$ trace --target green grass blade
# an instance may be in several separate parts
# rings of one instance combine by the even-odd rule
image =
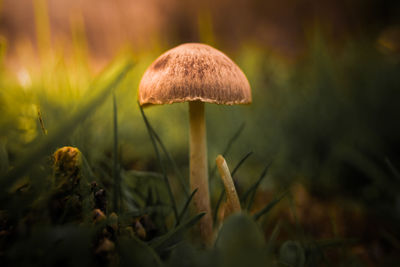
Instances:
[[[6,173],[9,168],[9,161],[8,152],[6,147],[6,143],[4,140],[0,140],[0,175]]]
[[[196,188],[191,194],[188,198],[180,214],[179,215],[177,223],[176,221],[176,225],[177,227],[180,223],[182,219],[185,215],[188,209],[190,203],[194,196],[198,190],[198,188]]]
[[[385,158],[385,162],[394,176],[400,181],[400,172],[398,170],[392,163],[388,158]]]
[[[170,199],[175,218],[176,221],[178,221],[178,213],[175,199],[173,195],[172,191],[166,172],[164,165],[162,162],[160,154],[153,134],[151,130],[151,127],[149,122],[142,108],[138,102],[138,104],[139,108],[143,119],[144,121],[149,135],[154,149],[155,151],[158,162],[163,174],[164,180]]]
[[[245,127],[245,122],[243,122],[239,127],[232,137],[229,140],[225,149],[223,153],[223,157],[224,156],[228,153],[235,141],[239,138]]]
[[[245,127],[245,122],[243,122],[236,131],[233,135],[229,140],[224,150],[223,151],[222,156],[225,157],[226,157],[227,154],[236,140],[237,140],[243,131]],[[217,167],[214,162],[214,166],[211,172],[210,176],[211,180],[215,175]]]
[[[131,188],[132,192],[138,196],[136,197],[139,197],[144,203],[146,200],[146,196],[147,195],[143,194],[142,190],[137,189],[135,188]]]
[[[280,196],[276,198],[270,202],[261,210],[254,215],[254,220],[256,220],[256,221],[261,218],[261,217],[267,213],[274,207],[285,197],[288,192],[285,192]]]
[[[39,105],[37,107],[37,113],[38,119],[40,126],[40,127],[42,131],[43,135],[47,135],[47,131],[44,125],[44,123],[41,111]]]
[[[242,198],[241,201],[242,203],[246,203],[247,198],[250,197],[250,200],[248,201],[247,210],[250,210],[253,204],[255,196],[256,191],[264,178],[265,178],[268,172],[270,165],[271,167],[272,162],[268,163],[260,175],[257,181],[244,193]]]
[[[114,181],[113,187],[114,191],[113,198],[113,210],[118,214],[120,210],[122,202],[121,185],[121,177],[119,168],[118,151],[118,116],[117,103],[115,93],[114,91],[112,96],[113,102],[113,138],[114,136],[113,145],[113,167],[112,169]]]
[[[125,209],[125,205],[123,210],[130,210],[128,211],[136,210],[140,209],[142,206],[140,202],[142,199],[136,199],[136,198],[133,194],[135,193],[126,188],[122,188],[122,193],[124,197],[124,204],[126,204],[126,208]]]
[[[123,218],[125,219],[123,220],[128,220],[132,218],[133,217],[138,217],[146,215],[150,215],[167,216],[171,211],[171,206],[169,205],[150,205],[152,206],[147,206],[135,211],[130,211],[122,213],[120,213],[122,219]]]
[[[178,177],[178,179],[187,197],[188,195],[189,197],[188,186],[185,182],[183,177],[176,163],[166,148],[158,135],[152,126],[149,124],[151,130],[156,140],[159,144],[163,152],[172,166],[175,172]]]
[[[181,224],[164,235],[154,239],[149,242],[149,245],[155,250],[160,253],[172,247],[178,243],[183,240],[183,234],[200,220],[205,214],[206,213],[201,213],[199,214],[198,214],[192,218]]]
[[[100,93],[87,103],[84,104],[80,110],[67,119],[65,121],[61,126],[52,131],[45,137],[43,137],[43,141],[39,143],[33,148],[28,151],[25,157],[20,160],[13,169],[12,169],[0,179],[0,187],[3,192],[19,177],[23,175],[28,171],[45,156],[51,154],[55,149],[58,146],[76,129],[76,126],[90,116],[96,108],[102,104],[107,98],[113,89],[118,86],[118,85],[132,67],[133,63],[127,63],[124,67],[114,79],[102,89]]]
[[[242,165],[248,158],[248,157],[252,155],[253,152],[251,151],[247,153],[238,163],[234,168],[231,174],[232,177],[234,177],[234,176],[238,170]]]
[[[121,169],[121,188],[124,192],[123,196],[125,197],[124,204],[127,198],[131,199],[130,200],[134,199],[138,207],[146,205],[146,200],[147,198],[146,193],[146,189],[152,188],[153,184],[159,184],[161,183],[164,187],[164,178],[162,174],[156,172],[152,172],[132,170],[125,170]]]

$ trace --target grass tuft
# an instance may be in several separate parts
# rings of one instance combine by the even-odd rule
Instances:
[[[143,119],[145,123],[146,127],[154,149],[155,151],[158,163],[162,171],[164,180],[170,199],[172,208],[174,213],[176,223],[179,219],[179,217],[178,213],[175,199],[173,195],[166,171],[159,152],[155,139],[151,126],[142,108],[138,102],[138,104],[139,108]]]
[[[133,67],[133,63],[127,63],[122,69],[117,76],[102,89],[100,93],[86,103],[82,103],[82,107],[56,129],[52,130],[45,138],[34,147],[28,150],[25,156],[7,173],[0,179],[0,191],[6,191],[14,181],[26,173],[45,156],[50,154],[58,145],[59,147],[67,137],[72,134],[79,124],[90,116],[107,98],[113,89],[117,87],[131,68]]]

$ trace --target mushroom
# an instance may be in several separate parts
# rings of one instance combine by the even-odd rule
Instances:
[[[227,165],[226,161],[222,155],[218,155],[216,159],[216,163],[223,183],[224,185],[227,198],[227,204],[224,213],[223,217],[224,219],[228,217],[230,215],[241,211],[241,207],[239,198],[229,169]]]
[[[157,58],[149,67],[144,74],[140,82],[138,96],[140,105],[163,104],[170,104],[180,102],[189,102],[190,142],[190,186],[192,191],[198,189],[194,197],[194,203],[197,211],[206,213],[199,222],[199,229],[203,243],[210,244],[213,240],[212,219],[209,192],[205,117],[204,108],[204,102],[227,105],[242,104],[251,104],[251,89],[247,78],[237,65],[228,57],[218,50],[208,45],[197,43],[186,43],[169,50]]]

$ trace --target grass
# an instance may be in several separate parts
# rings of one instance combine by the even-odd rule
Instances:
[[[178,213],[175,199],[171,189],[171,186],[169,181],[167,175],[164,165],[161,159],[161,156],[158,149],[155,139],[155,135],[143,111],[142,107],[140,107],[140,110],[147,128],[157,158],[160,168],[162,171],[165,184],[168,191],[168,194],[170,198],[172,208],[174,213],[175,219],[177,224],[179,224],[179,217]]]
[[[309,53],[296,63],[282,66],[277,58],[262,49],[244,49],[239,63],[251,79],[254,103],[248,107],[207,106],[210,158],[222,152],[229,164],[236,163],[232,173],[246,213],[230,217],[221,224],[218,215],[224,203],[224,191],[216,178],[214,166],[210,171],[214,218],[218,240],[213,248],[203,249],[195,241],[193,227],[203,214],[195,214],[190,208],[195,191],[189,192],[187,184],[187,119],[182,104],[143,110],[136,103],[136,88],[144,69],[155,55],[122,55],[95,77],[82,67],[75,71],[74,64],[82,61],[82,52],[75,63],[69,63],[60,58],[51,60],[39,70],[27,69],[16,78],[4,65],[0,68],[0,200],[0,259],[7,264],[33,266],[55,265],[63,262],[68,266],[105,266],[128,265],[151,266],[180,266],[185,262],[192,266],[218,266],[230,261],[238,265],[246,258],[247,265],[298,266],[357,266],[374,265],[393,266],[399,262],[397,254],[399,239],[397,200],[399,191],[399,130],[397,121],[399,92],[399,64],[370,46],[359,43],[350,43],[339,52],[333,52],[321,39],[309,44]],[[65,145],[78,147],[82,154],[82,162],[76,172],[55,175],[52,154]],[[71,190],[56,186],[60,178],[78,178],[80,186]],[[63,214],[58,220],[52,221],[52,213]],[[383,252],[379,255],[372,254],[375,245]],[[303,184],[304,192],[295,188],[295,183]]]

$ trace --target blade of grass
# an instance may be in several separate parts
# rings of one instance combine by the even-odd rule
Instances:
[[[163,175],[159,173],[142,171],[130,170],[127,171],[120,168],[121,172],[121,188],[126,190],[124,195],[125,197],[130,196],[131,198],[135,198],[136,203],[143,203],[145,206],[146,194],[142,191],[145,191],[144,188],[152,188],[154,182],[156,184],[163,183],[164,181]],[[137,182],[128,182],[133,179]]]
[[[7,172],[7,171],[9,167],[9,161],[8,152],[6,146],[6,141],[2,139],[0,139],[0,175]]]
[[[178,221],[178,213],[175,200],[173,195],[169,181],[166,172],[164,165],[162,162],[160,154],[153,134],[151,130],[151,127],[149,122],[142,108],[139,103],[138,104],[142,117],[144,121],[149,135],[154,149],[155,151],[158,162],[163,174],[164,180],[170,199],[176,221]]]
[[[238,170],[242,165],[248,158],[248,157],[252,155],[253,152],[251,151],[247,153],[238,163],[234,168],[231,174],[232,176],[233,178],[234,176]]]
[[[256,221],[261,218],[261,217],[267,213],[274,207],[285,197],[288,192],[289,191],[286,191],[278,197],[273,200],[270,202],[262,209],[253,216],[254,220],[256,220]]]
[[[225,156],[229,151],[232,146],[237,139],[238,139],[245,127],[245,122],[243,122],[239,127],[237,130],[228,142],[228,143],[222,155]]]
[[[266,177],[268,171],[270,166],[271,166],[272,162],[268,163],[260,175],[257,181],[244,193],[242,198],[241,201],[244,205],[249,195],[250,197],[250,199],[247,206],[247,210],[250,210],[253,204],[256,191],[264,178]]]
[[[214,225],[216,225],[218,212],[221,204],[225,196],[225,190],[223,187],[222,189],[216,205],[213,218],[214,222]],[[231,174],[232,178],[233,177],[240,167],[247,159],[253,152],[250,151],[242,158],[234,168]]]
[[[133,188],[132,190],[134,194],[136,194],[139,198],[145,202],[146,201],[146,197],[144,193],[143,195],[143,192],[140,190]]]
[[[180,223],[182,219],[185,215],[191,201],[198,190],[197,187],[191,194],[188,198],[180,214],[179,215],[178,219],[175,226],[178,226]]]
[[[236,131],[233,135],[229,140],[224,150],[223,151],[222,156],[225,157],[226,157],[227,154],[236,140],[238,139],[245,127],[245,122],[243,122]],[[214,162],[214,164],[213,168],[211,172],[210,179],[212,179],[215,175],[217,168],[217,167]]]
[[[127,189],[129,188],[122,188],[122,193],[124,196],[124,205],[126,202],[127,209],[125,210],[131,210],[129,211],[136,210],[137,210],[143,206],[138,202],[138,201],[133,195],[134,193],[130,190]]]
[[[156,140],[159,144],[163,152],[172,166],[175,172],[178,177],[178,179],[187,197],[189,196],[188,187],[184,180],[182,175],[176,163],[173,159],[161,140],[160,138],[152,126],[149,124],[151,130]]]
[[[113,145],[113,169],[112,169],[114,181],[113,190],[114,188],[113,201],[113,210],[118,214],[120,210],[122,202],[121,185],[121,177],[119,169],[118,150],[118,116],[117,103],[115,93],[114,91],[112,95],[113,105],[113,138],[114,136]]]
[[[80,123],[90,116],[94,110],[104,102],[109,94],[122,80],[133,65],[132,63],[127,63],[116,77],[101,90],[100,93],[87,103],[83,104],[83,107],[69,118],[59,127],[52,131],[50,134],[43,138],[43,141],[39,143],[33,148],[28,151],[25,157],[20,160],[13,169],[12,169],[0,179],[0,187],[3,192],[7,190],[10,185],[19,177],[23,175],[42,159],[44,156],[48,155],[70,135],[76,129],[76,125]]]
[[[41,110],[39,105],[37,105],[37,114],[39,122],[43,135],[47,135],[47,131],[44,125],[44,124],[42,116]]]
[[[154,239],[149,242],[149,245],[158,252],[162,252],[175,245],[181,241],[183,237],[183,235],[187,230],[198,222],[205,214],[206,213],[202,213],[198,214],[192,218],[181,224],[164,235]]]
[[[394,176],[399,180],[400,180],[400,174],[398,170],[397,169],[388,158],[385,158],[385,162]]]
[[[142,209],[136,211],[122,212],[120,214],[122,219],[123,218],[125,219],[123,220],[128,220],[132,218],[133,217],[139,217],[145,215],[151,215],[155,214],[163,216],[165,216],[169,213],[171,212],[171,207],[166,205],[150,205],[152,206],[148,206],[141,208]]]

